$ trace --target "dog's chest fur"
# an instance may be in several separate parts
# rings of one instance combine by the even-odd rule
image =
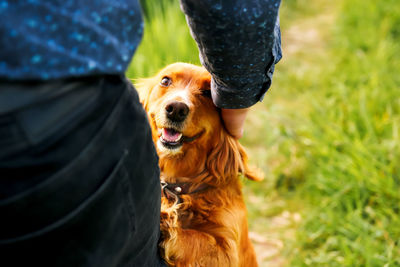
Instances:
[[[182,202],[177,210],[178,222],[183,229],[196,229],[201,228],[202,225],[209,225],[213,223],[214,219],[219,217],[218,215],[224,210],[228,210],[239,203],[243,203],[242,195],[238,183],[233,183],[227,187],[219,188],[213,188],[204,192],[191,195],[182,195],[181,198]]]

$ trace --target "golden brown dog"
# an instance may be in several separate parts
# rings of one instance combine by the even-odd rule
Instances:
[[[245,151],[238,141],[227,134],[220,118],[219,111],[212,102],[210,91],[210,75],[204,68],[184,63],[176,63],[166,67],[154,77],[142,80],[138,87],[143,105],[149,116],[153,137],[159,157],[163,190],[161,213],[161,230],[162,234],[161,249],[162,256],[171,266],[202,266],[211,267],[244,266],[248,267],[257,266],[256,257],[248,236],[247,213],[242,194],[239,178],[240,174],[252,180],[261,180],[262,178],[249,170]]]

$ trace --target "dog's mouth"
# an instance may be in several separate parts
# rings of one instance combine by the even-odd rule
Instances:
[[[170,128],[163,128],[162,127],[161,132],[160,140],[163,145],[169,148],[175,148],[179,147],[183,145],[183,134],[180,132],[174,129]]]
[[[180,147],[185,143],[191,142],[195,140],[201,136],[203,132],[203,131],[191,137],[185,136],[179,131],[175,129],[171,128],[161,128],[159,131],[160,135],[159,139],[162,145],[170,149],[175,149]]]

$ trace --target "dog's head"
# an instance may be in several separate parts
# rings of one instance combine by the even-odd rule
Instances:
[[[237,140],[230,136],[225,130],[219,114],[219,109],[212,103],[210,85],[211,76],[204,68],[184,63],[175,63],[164,68],[154,77],[141,80],[137,86],[142,103],[148,114],[152,130],[153,139],[160,158],[160,167],[164,174],[171,176],[193,177],[206,169],[220,182],[236,175],[240,172],[250,179],[257,180],[263,179],[250,172],[247,166],[247,157],[244,150]]]

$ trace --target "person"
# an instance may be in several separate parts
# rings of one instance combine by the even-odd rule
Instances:
[[[211,88],[213,103],[221,109],[222,118],[228,131],[233,137],[240,138],[243,134],[244,121],[250,107],[262,99],[271,85],[275,64],[282,58],[280,32],[278,12],[280,1],[276,0],[235,1],[229,0],[216,1],[212,0],[199,1],[189,0],[181,0],[182,8],[185,14],[193,36],[199,47],[201,64],[212,74]]]
[[[143,28],[140,6],[137,0],[91,1],[65,0],[27,0],[13,1],[1,0],[0,5],[0,45],[0,199],[0,266],[11,266],[159,266],[165,265],[158,255],[160,196],[158,160],[152,140],[146,115],[131,84],[126,79],[124,73],[141,39]],[[281,57],[278,13],[280,0],[222,1],[181,0],[181,6],[199,48],[202,63],[212,75],[212,97],[215,104],[222,109],[221,115],[229,132],[239,138],[242,133],[244,119],[249,107],[261,99],[270,86],[274,66]]]

